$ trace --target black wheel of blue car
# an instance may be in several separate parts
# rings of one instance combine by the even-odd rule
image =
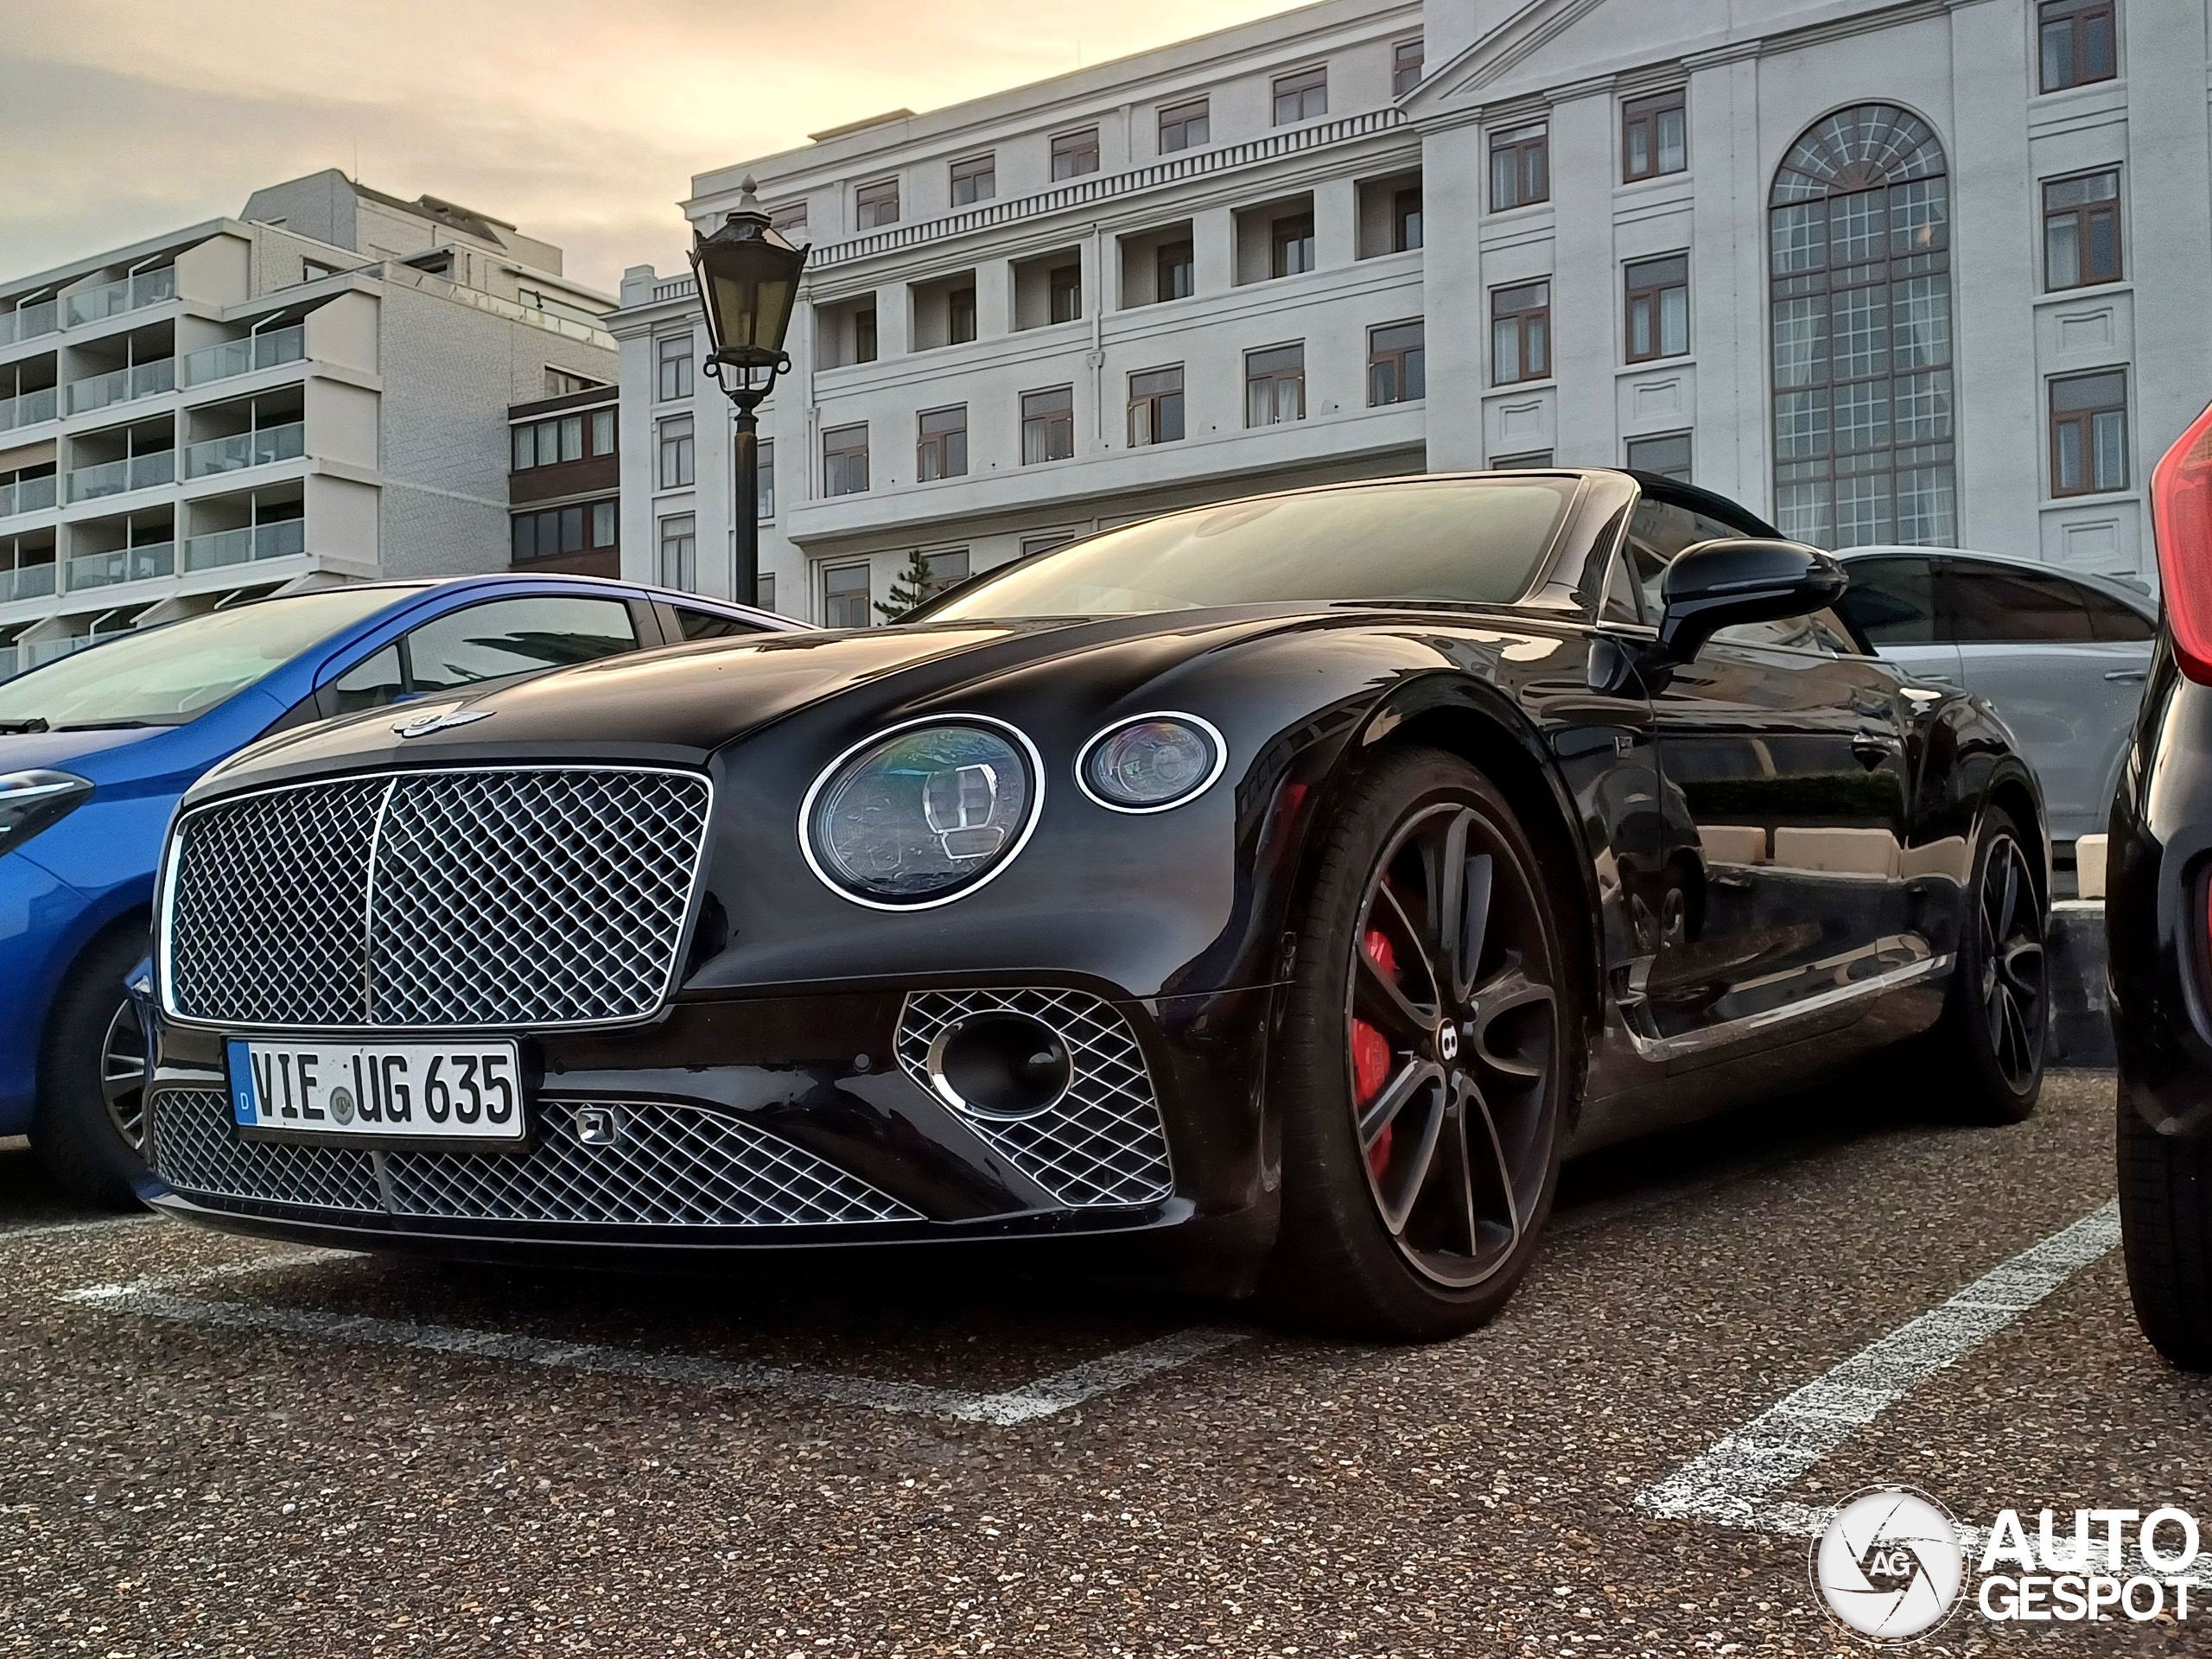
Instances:
[[[1325,848],[1296,966],[1283,1058],[1271,1085],[1285,1125],[1285,1218],[1273,1275],[1281,1301],[1336,1329],[1400,1338],[1440,1338],[1474,1327],[1501,1307],[1532,1261],[1556,1178],[1559,1130],[1569,1082],[1562,1040],[1567,1027],[1558,918],[1538,855],[1508,802],[1483,775],[1452,756],[1413,749],[1384,761],[1353,793]]]
[[[1943,1021],[1936,1033],[1936,1053],[1948,1075],[1947,1103],[1955,1115],[1978,1122],[2001,1124],[2022,1122],[2031,1114],[2039,1096],[2045,1053],[2050,1002],[2045,941],[2045,904],[2022,830],[2003,810],[1986,813],[1957,944],[1957,958]]]
[[[144,926],[125,924],[95,940],[78,960],[55,996],[41,1048],[38,1096],[32,1126],[33,1148],[49,1179],[79,1200],[105,1208],[135,1205],[134,1179],[143,1173],[145,1037],[124,987],[124,977],[146,953]]]

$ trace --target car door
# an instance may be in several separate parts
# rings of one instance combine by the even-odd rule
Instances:
[[[1848,589],[1835,608],[1872,646],[1878,657],[1918,678],[1955,687],[1963,687],[1963,671],[1957,645],[1942,632],[1937,607],[1936,562],[1927,556],[1885,556],[1847,559]]]
[[[317,704],[326,716],[381,706],[410,696],[473,690],[491,682],[661,644],[659,626],[648,606],[614,596],[566,594],[509,594],[456,607],[431,617],[334,676],[317,692]]]
[[[1908,806],[1904,733],[1910,715],[1898,675],[1859,652],[1841,619],[1827,613],[1722,632],[1689,664],[1675,667],[1649,683],[1669,833],[1669,865],[1684,888],[1682,925],[1653,960],[1646,988],[1649,1021],[1664,1054],[1693,1057],[1769,1031],[1794,1037],[1852,1017],[1849,991],[1919,955],[1907,939],[1902,863]],[[1629,540],[1642,569],[1646,615],[1656,620],[1663,564],[1687,544],[1746,531],[1647,498],[1632,519]]]
[[[2113,762],[2139,702],[2149,652],[2145,639],[2099,639],[2088,601],[2092,590],[2057,573],[1958,558],[1941,563],[1938,600],[1948,631],[1957,642],[1967,689],[1987,699],[2003,717],[2041,779],[2052,839],[2064,842],[2101,830],[2109,808]]]

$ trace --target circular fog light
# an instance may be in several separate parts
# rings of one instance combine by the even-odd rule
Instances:
[[[1116,810],[1135,813],[1160,811],[1193,799],[1214,781],[1226,764],[1226,745],[1217,728],[1194,715],[1177,712],[1142,715],[1106,728],[1087,744],[1077,766],[1078,784],[1095,802]]]
[[[928,1074],[938,1095],[957,1109],[977,1116],[1005,1119],[1025,1118],[1051,1108],[1065,1094],[1072,1080],[1073,1063],[1064,1042],[1053,1029],[1027,1015],[1002,1012],[980,1014],[946,1027],[932,1042],[927,1061]]]

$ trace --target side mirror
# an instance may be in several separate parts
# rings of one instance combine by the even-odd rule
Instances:
[[[1679,664],[1692,661],[1713,633],[1727,626],[1803,615],[1831,606],[1847,589],[1848,580],[1843,567],[1828,555],[1807,545],[1783,540],[1723,537],[1688,547],[1672,561],[1664,577],[1658,646],[1664,658]]]

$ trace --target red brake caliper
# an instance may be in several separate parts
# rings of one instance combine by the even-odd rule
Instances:
[[[1351,1043],[1357,1103],[1363,1108],[1381,1092],[1390,1074],[1392,1056],[1389,1045],[1381,1032],[1369,1023],[1356,1017],[1352,1020]],[[1362,949],[1384,976],[1395,982],[1397,973],[1393,946],[1388,938],[1379,931],[1370,930],[1363,937]],[[1393,1128],[1386,1126],[1367,1153],[1371,1170],[1378,1178],[1388,1166]]]

